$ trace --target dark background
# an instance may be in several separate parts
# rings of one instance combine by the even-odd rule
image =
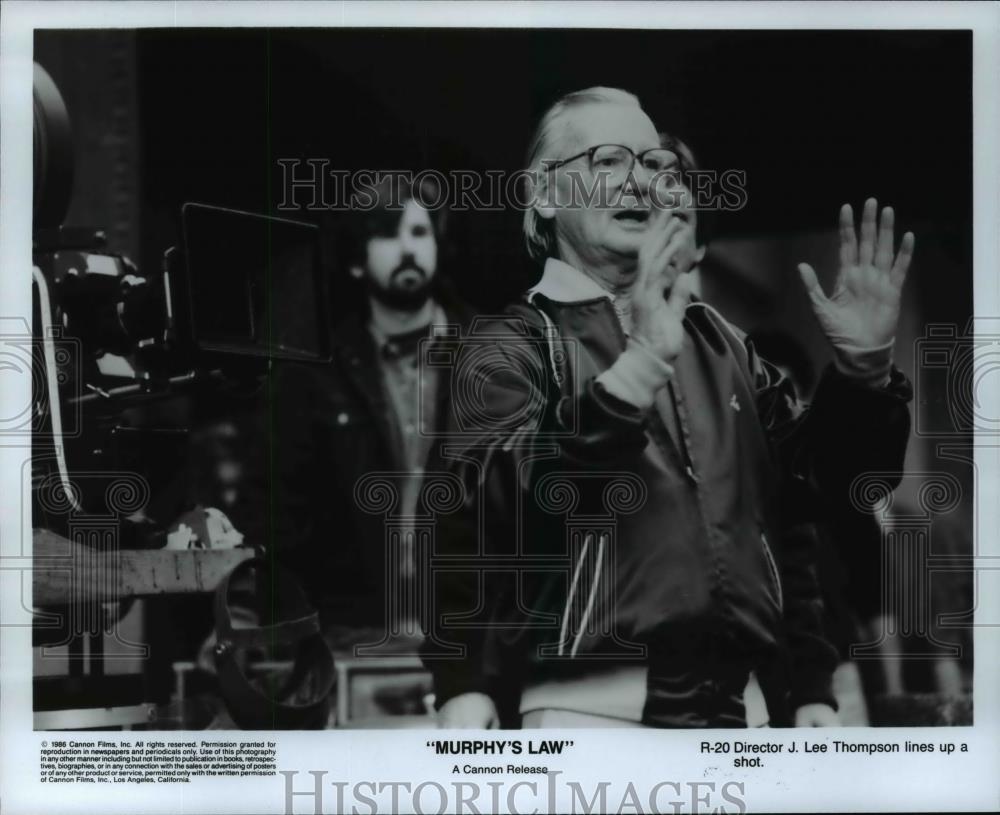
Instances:
[[[142,264],[156,263],[165,246],[176,241],[179,204],[196,199],[265,213],[281,202],[279,158],[326,158],[335,168],[518,170],[538,115],[562,93],[600,84],[636,92],[656,124],[689,140],[707,168],[746,170],[749,196],[746,209],[719,218],[719,237],[787,234],[831,227],[841,202],[859,204],[872,193],[896,207],[903,228],[933,222],[935,239],[959,267],[968,269],[971,233],[971,36],[970,32],[908,32],[375,30],[200,30],[123,32],[38,32],[37,57],[62,85],[83,67],[77,62],[58,70],[69,52],[101,60],[101,36],[133,38],[135,119],[125,136],[138,144]],[[519,212],[470,214],[452,217],[457,282],[475,305],[492,308],[517,295],[536,273],[521,246]],[[967,290],[954,303],[957,312],[968,311]]]

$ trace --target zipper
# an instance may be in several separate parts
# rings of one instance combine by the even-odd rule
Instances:
[[[773,585],[776,591],[779,609],[783,611],[783,593],[780,578],[775,559],[764,532],[760,532],[760,538]]]
[[[677,428],[680,451],[685,469],[685,474],[693,485],[699,485],[701,480],[694,468],[694,461],[691,452],[691,445],[683,401],[679,397],[672,380],[667,383],[668,394],[674,409],[674,414],[677,420]]]

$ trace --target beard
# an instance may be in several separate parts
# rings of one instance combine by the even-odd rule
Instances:
[[[432,293],[433,276],[415,262],[404,262],[391,273],[388,285],[384,286],[368,277],[366,286],[370,296],[389,307],[401,311],[414,312],[423,307],[430,298]]]

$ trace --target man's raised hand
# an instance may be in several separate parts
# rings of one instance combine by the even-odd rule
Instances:
[[[904,235],[898,253],[894,253],[894,213],[891,207],[885,207],[877,224],[877,201],[873,197],[864,203],[859,242],[850,205],[845,203],[840,212],[840,252],[839,269],[832,293],[826,296],[812,267],[804,262],[798,267],[820,325],[838,353],[856,353],[891,347],[899,320],[901,292],[913,254],[915,239],[910,231]]]
[[[671,216],[669,212],[654,209],[648,238],[640,250],[638,260],[638,276],[632,298],[633,337],[666,363],[671,362],[680,352],[684,334],[683,316],[690,297],[689,287],[670,264],[671,259],[683,246],[682,230],[693,228],[686,221]]]

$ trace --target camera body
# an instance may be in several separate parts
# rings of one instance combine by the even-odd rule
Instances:
[[[73,337],[87,353],[80,358],[81,366],[72,373],[82,377],[134,378],[141,371],[153,371],[164,368],[172,338],[171,298],[167,276],[161,274],[147,279],[125,256],[106,251],[104,233],[98,230],[57,228],[35,231],[32,262],[44,277],[49,311],[48,315],[37,314],[36,325],[49,322],[67,337]]]
[[[252,472],[265,443],[258,421],[263,380],[282,361],[325,363],[330,360],[329,303],[315,225],[212,206],[178,202],[179,245],[165,250],[160,268],[139,270],[127,257],[109,250],[103,229],[65,226],[72,195],[74,150],[68,114],[59,89],[36,63],[32,286],[32,319],[0,321],[0,370],[31,374],[31,404],[0,421],[0,441],[19,436],[30,453],[31,515],[22,524],[33,529],[33,593],[21,601],[31,611],[36,658],[52,657],[34,677],[36,726],[76,729],[81,720],[109,726],[150,723],[154,705],[181,691],[170,668],[189,660],[210,629],[194,595],[213,591],[230,569],[264,545],[266,533]],[[104,663],[112,658],[122,666],[120,682],[108,683]],[[242,511],[242,536],[224,513]],[[122,705],[125,698],[142,699],[143,705]],[[319,648],[330,670],[333,660]]]
[[[0,437],[22,434],[31,439],[33,484],[49,483],[52,472],[69,499],[61,516],[53,501],[42,502],[36,489],[31,493],[38,523],[60,533],[81,514],[108,514],[103,488],[90,489],[94,473],[138,476],[151,503],[167,488],[178,495],[198,489],[182,482],[188,429],[211,416],[225,421],[227,407],[237,401],[244,411],[275,361],[324,362],[329,360],[329,305],[321,262],[318,230],[314,225],[188,202],[179,208],[180,246],[165,250],[160,268],[139,270],[127,257],[109,250],[104,230],[64,225],[72,198],[74,148],[68,112],[58,88],[42,67],[35,64],[35,135],[33,223],[33,326],[22,320],[0,326],[0,350],[10,368],[32,374],[32,404],[0,423]],[[161,525],[169,523],[177,501],[164,501],[154,514]],[[137,506],[131,514],[145,523],[147,508]],[[124,532],[122,545],[137,538]]]

